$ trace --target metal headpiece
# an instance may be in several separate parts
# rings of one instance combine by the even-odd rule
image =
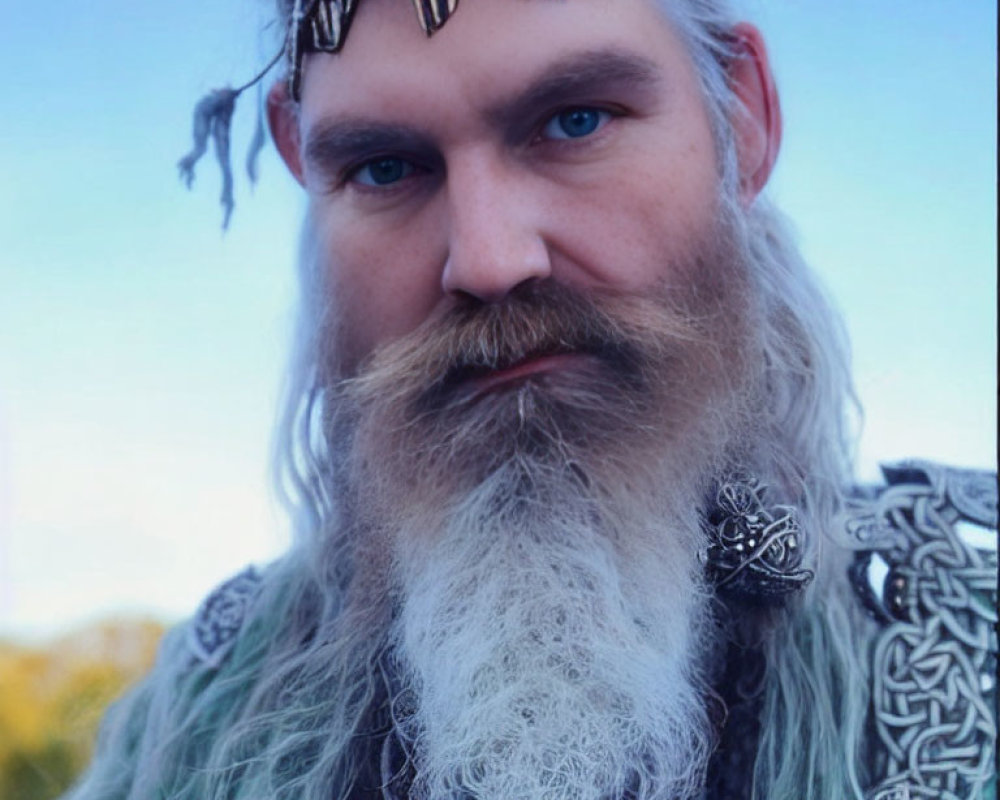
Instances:
[[[285,50],[289,60],[289,95],[296,102],[300,99],[303,59],[307,53],[315,52],[334,53],[340,50],[345,40],[359,0],[294,0]],[[429,37],[444,25],[457,8],[458,0],[412,0],[420,25]]]

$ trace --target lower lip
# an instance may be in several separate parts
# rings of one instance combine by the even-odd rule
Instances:
[[[483,394],[500,389],[506,389],[518,384],[531,377],[557,370],[561,370],[579,363],[587,357],[577,354],[556,354],[534,358],[520,362],[509,368],[493,372],[473,380],[471,388],[476,395]]]

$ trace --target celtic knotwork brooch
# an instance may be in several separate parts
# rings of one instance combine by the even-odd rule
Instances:
[[[714,499],[704,519],[704,525],[710,541],[706,556],[708,574],[720,592],[766,605],[780,604],[792,593],[804,587],[813,577],[813,572],[802,567],[803,553],[801,546],[799,527],[793,507],[782,505],[767,506],[766,487],[754,478],[735,476],[726,478],[718,484]]]

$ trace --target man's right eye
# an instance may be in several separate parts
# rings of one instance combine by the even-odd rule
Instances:
[[[413,164],[399,157],[380,157],[364,163],[352,171],[349,176],[350,182],[370,187],[384,187],[394,184],[412,174],[415,168]]]

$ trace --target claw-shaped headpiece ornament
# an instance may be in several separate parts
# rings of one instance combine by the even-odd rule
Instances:
[[[305,54],[312,52],[334,53],[340,50],[346,37],[359,0],[294,0],[286,46],[289,62],[289,94],[296,103],[300,98],[303,60]],[[422,29],[430,36],[445,24],[457,7],[459,0],[412,0]]]

